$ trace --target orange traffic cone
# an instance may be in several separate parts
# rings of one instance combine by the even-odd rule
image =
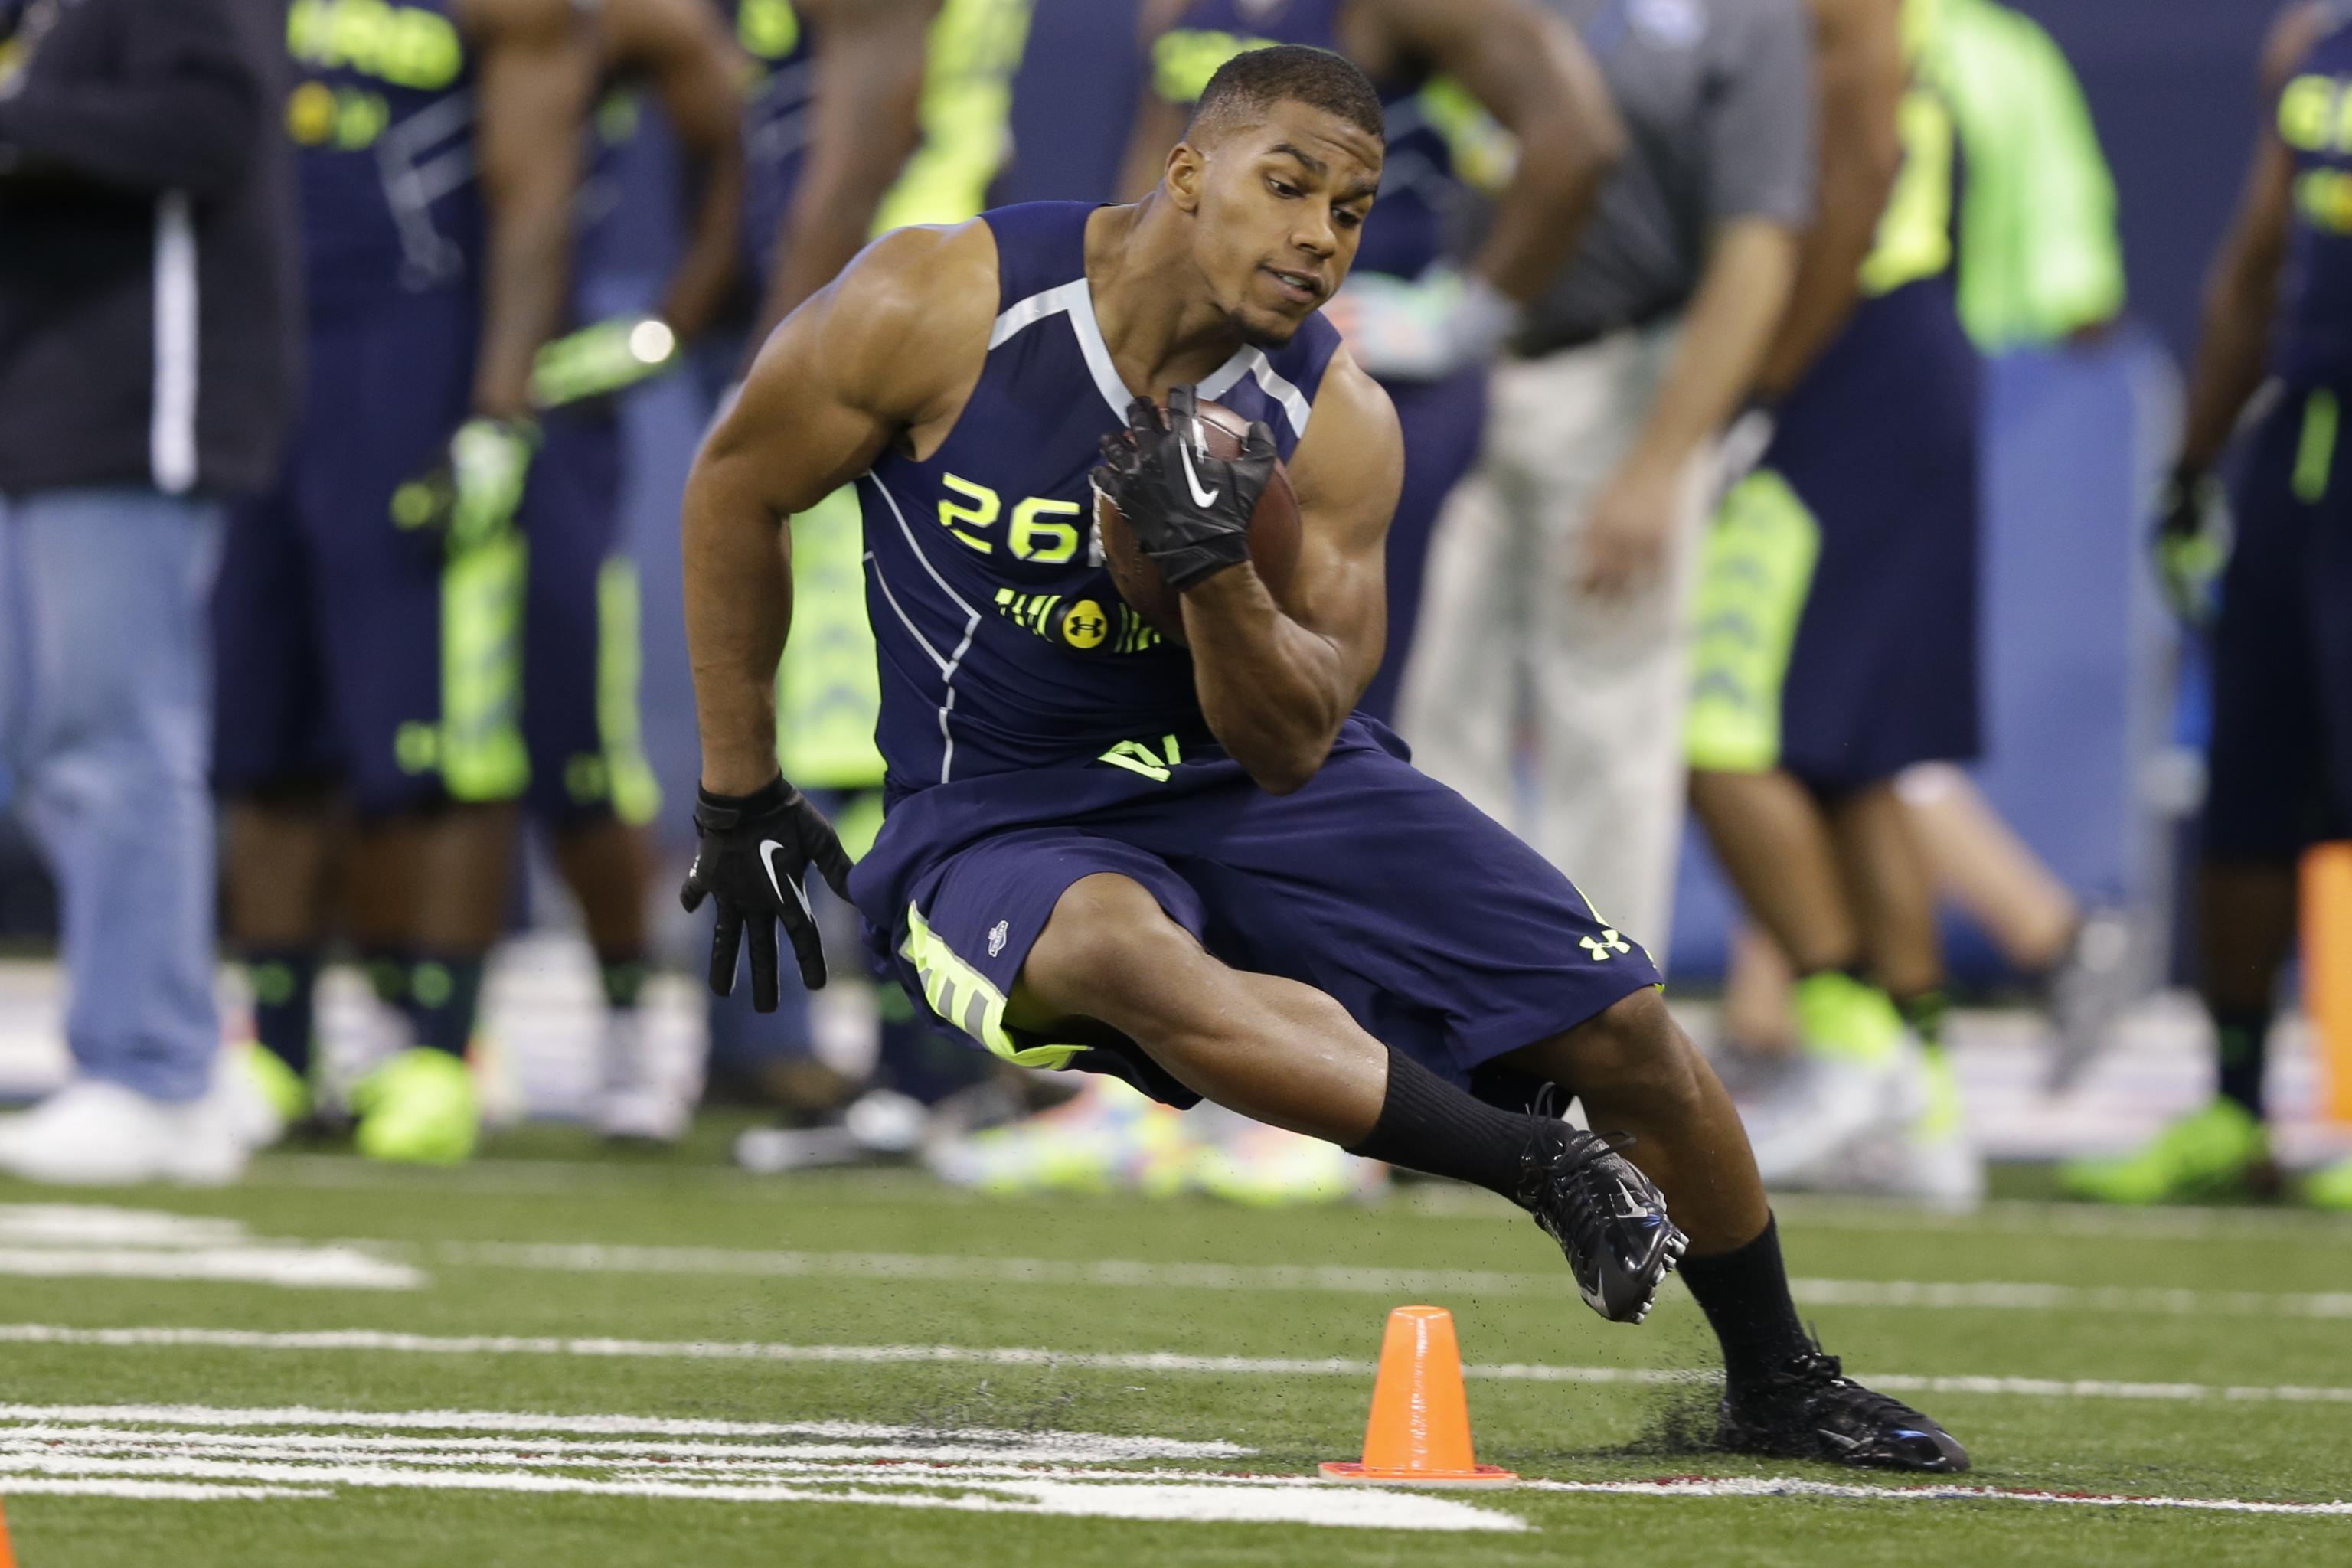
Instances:
[[[1475,1462],[1457,1340],[1451,1313],[1444,1308],[1406,1305],[1393,1310],[1388,1320],[1361,1462],[1324,1462],[1319,1468],[1326,1478],[1357,1482],[1432,1485],[1506,1484],[1519,1479],[1515,1473]]]
[[[16,1559],[10,1544],[4,1511],[0,1511],[0,1568],[16,1568]]]

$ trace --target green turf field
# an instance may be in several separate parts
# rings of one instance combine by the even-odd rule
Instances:
[[[761,1181],[719,1168],[710,1147],[632,1161],[552,1130],[510,1136],[469,1171],[388,1171],[332,1154],[272,1156],[236,1191],[59,1194],[0,1186],[0,1498],[26,1568],[449,1564],[1396,1563],[2352,1563],[2352,1509],[2262,1511],[2179,1507],[2189,1499],[2315,1505],[2352,1498],[2352,1226],[2288,1211],[2216,1210],[2112,1216],[2011,1198],[1967,1221],[1847,1204],[1788,1205],[1783,1227],[1808,1313],[1851,1369],[1934,1410],[1975,1450],[1978,1487],[2171,1500],[2132,1504],[1913,1495],[1884,1477],[1726,1459],[1686,1446],[1711,1342],[1678,1285],[1645,1329],[1606,1326],[1578,1303],[1556,1252],[1525,1220],[1479,1194],[1423,1187],[1369,1209],[1298,1214],[1115,1200],[996,1203],[948,1195],[908,1172]],[[1375,1492],[1308,1480],[1318,1459],[1354,1457],[1386,1310],[1416,1300],[1451,1307],[1460,1324],[1481,1458],[1548,1484],[1478,1494]],[[1656,1480],[1798,1483],[1762,1496]]]

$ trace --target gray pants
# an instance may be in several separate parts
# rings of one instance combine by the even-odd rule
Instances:
[[[1673,887],[1685,791],[1683,743],[1692,575],[1705,494],[1696,465],[1664,571],[1622,597],[1594,597],[1578,588],[1587,508],[1630,448],[1652,404],[1679,332],[1671,323],[1497,370],[1481,464],[1452,497],[1434,534],[1416,648],[1404,682],[1399,721],[1418,765],[1512,828],[1577,883],[1600,918],[1645,942],[1662,960],[1670,936]],[[1533,745],[1531,788],[1521,789],[1517,766],[1523,737]]]
[[[62,897],[62,956],[73,987],[66,1033],[79,1072],[164,1101],[188,1101],[205,1093],[220,1037],[215,994],[215,839],[208,781],[210,710],[207,605],[223,523],[217,504],[125,486],[47,491],[0,502],[0,738],[17,802],[45,848]]]

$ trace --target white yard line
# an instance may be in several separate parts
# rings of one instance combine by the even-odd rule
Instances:
[[[415,1268],[345,1247],[237,1246],[139,1248],[0,1247],[0,1275],[25,1278],[108,1278],[261,1284],[287,1288],[407,1290],[422,1288],[426,1278]]]
[[[1959,1486],[1870,1486],[1765,1478],[1689,1479],[1646,1482],[1586,1482],[1538,1481],[1526,1483],[1530,1489],[1555,1492],[1681,1498],[1811,1497],[1912,1501],[2000,1501],[2101,1508],[2132,1508],[2289,1515],[2352,1516],[2352,1501],[2290,1502],[2186,1497],[2086,1494]]]
[[[581,1244],[446,1242],[431,1248],[435,1261],[446,1266],[595,1274],[706,1274],[771,1278],[853,1279],[1149,1289],[1189,1289],[1245,1292],[1324,1292],[1397,1296],[1564,1295],[1570,1286],[1565,1272],[1391,1268],[1331,1265],[1260,1265],[930,1254]],[[1801,1306],[2095,1312],[2155,1315],[2352,1318],[2352,1291],[2300,1293],[2131,1287],[2085,1287],[2033,1282],[1958,1282],[1800,1279],[1790,1284]],[[344,1246],[387,1250],[397,1243],[352,1240]]]
[[[903,1344],[858,1345],[515,1336],[436,1336],[369,1330],[273,1331],[194,1328],[93,1328],[16,1322],[0,1325],[0,1344],[290,1352],[343,1352],[869,1365],[922,1363],[1043,1368],[1138,1373],[1371,1378],[1377,1367],[1367,1360],[1192,1355],[1165,1352],[1099,1352],[1042,1348]],[[2352,1405],[2352,1388],[1870,1373],[1866,1381],[1885,1392],[2062,1399]],[[1488,1381],[1606,1385],[1699,1385],[1714,1381],[1712,1374],[1679,1370],[1523,1363],[1471,1363],[1465,1375]],[[849,1429],[840,1423],[755,1426],[728,1423],[672,1423],[659,1429],[669,1435],[870,1436],[884,1429]],[[565,1431],[553,1418],[513,1416],[495,1430]],[[0,1419],[39,1419],[42,1407],[0,1405]],[[349,1415],[350,1425],[383,1425],[387,1418],[362,1413]],[[77,1418],[101,1418],[112,1406],[89,1406]],[[322,1422],[329,1413],[305,1412],[300,1419]]]
[[[318,1498],[331,1498],[331,1492],[320,1488],[269,1486],[214,1485],[117,1478],[58,1477],[7,1473],[5,1466],[0,1466],[0,1492],[11,1497],[32,1495],[92,1496],[142,1500],[197,1501]]]

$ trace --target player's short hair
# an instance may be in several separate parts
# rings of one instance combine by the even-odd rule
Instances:
[[[1377,90],[1362,70],[1341,54],[1302,45],[1277,45],[1238,53],[1216,70],[1201,93],[1187,130],[1187,140],[1198,140],[1203,133],[1250,121],[1280,102],[1297,101],[1334,115],[1385,145],[1384,112]]]

